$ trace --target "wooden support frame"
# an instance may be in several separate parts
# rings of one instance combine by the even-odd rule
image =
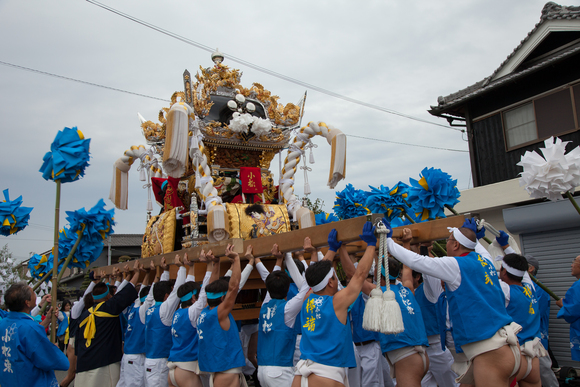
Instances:
[[[360,240],[359,236],[367,219],[372,221],[382,218],[382,214],[373,214],[368,216],[364,216],[293,231],[288,233],[283,233],[251,240],[230,239],[210,244],[183,249],[152,257],[139,259],[147,268],[152,260],[157,267],[164,255],[169,266],[174,260],[175,255],[187,253],[189,261],[197,261],[202,248],[207,252],[210,248],[215,256],[221,256],[222,265],[229,261],[224,255],[227,244],[232,244],[235,250],[242,256],[248,246],[252,244],[254,256],[265,259],[272,259],[270,252],[273,244],[277,243],[281,252],[293,252],[302,250],[304,239],[309,236],[314,247],[321,248],[328,246],[327,239],[332,228],[338,231],[337,238],[344,243],[351,243],[348,248],[349,252],[364,251],[366,244]],[[403,228],[408,228],[412,230],[413,236],[412,244],[448,238],[449,232],[446,227],[461,227],[467,216],[461,215],[420,223],[394,228],[393,233],[395,238],[401,235]],[[114,265],[96,268],[99,272],[103,270],[107,275],[112,273],[114,268],[122,269],[126,263],[119,263]]]

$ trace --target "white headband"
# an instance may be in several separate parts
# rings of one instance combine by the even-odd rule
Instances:
[[[512,267],[507,264],[503,259],[502,261],[502,267],[509,273],[515,276],[520,277],[524,277],[525,273],[526,272]]]
[[[463,235],[459,229],[454,227],[447,227],[450,233],[453,233],[453,235],[458,242],[463,246],[467,248],[467,249],[474,250],[478,242],[474,242],[470,240],[470,239]]]
[[[316,285],[311,287],[312,291],[315,293],[320,291],[324,289],[327,285],[331,277],[332,278],[334,275],[334,268],[331,268],[328,273],[321,282]]]

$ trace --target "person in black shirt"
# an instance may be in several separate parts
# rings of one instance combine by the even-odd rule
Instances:
[[[119,316],[125,308],[132,304],[138,295],[135,286],[139,278],[139,263],[135,260],[133,275],[130,283],[122,285],[122,289],[113,296],[110,292],[108,285],[104,283],[98,283],[90,294],[85,296],[84,301],[87,309],[83,311],[79,319],[79,326],[76,333],[75,348],[77,359],[77,372],[75,384],[85,387],[115,387],[119,379],[120,371],[120,362],[122,358],[122,329]]]

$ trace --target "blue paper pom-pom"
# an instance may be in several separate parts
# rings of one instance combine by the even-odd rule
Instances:
[[[366,207],[374,213],[384,213],[386,218],[390,221],[408,214],[410,215],[412,211],[410,206],[406,203],[405,199],[407,196],[407,185],[399,181],[392,189],[382,185],[378,188],[370,186],[371,190],[367,195]]]
[[[83,208],[76,211],[66,211],[67,219],[69,223],[69,231],[75,233],[82,229],[82,224],[85,224],[85,228],[83,232],[83,240],[92,243],[100,243],[115,231],[113,231],[114,219],[114,209],[106,210],[104,200],[100,199],[96,205],[88,211]]]
[[[371,213],[369,209],[365,207],[367,193],[365,191],[356,189],[349,183],[344,190],[336,192],[337,197],[334,203],[333,210],[337,217],[343,220],[366,215]]]
[[[315,214],[316,225],[318,225],[330,223],[341,220],[333,214],[332,213],[320,212],[322,213]]]
[[[51,151],[47,152],[43,158],[43,163],[40,169],[45,180],[59,180],[63,183],[71,182],[77,180],[82,177],[90,159],[89,149],[90,143],[90,139],[85,139],[81,131],[75,127],[71,128],[65,128],[57,133],[55,139],[51,145]]]
[[[69,264],[69,267],[73,267],[86,268],[98,258],[104,248],[102,240],[94,242],[83,236],[73,255],[73,257]],[[78,239],[81,230],[75,232],[65,229],[59,233],[59,257],[66,258],[74,246]]]
[[[412,207],[418,219],[422,221],[445,217],[444,210],[446,206],[452,207],[460,201],[458,199],[460,195],[459,190],[456,188],[457,180],[452,180],[451,176],[443,172],[439,169],[431,168],[426,168],[422,170],[420,180],[410,179],[411,186],[408,191],[407,201]]]
[[[9,190],[7,189],[3,191],[5,201],[0,201],[0,234],[6,236],[18,233],[28,225],[28,221],[30,217],[30,212],[34,209],[31,207],[21,207],[22,201],[22,196],[12,201],[9,198]]]
[[[41,255],[35,254],[29,259],[28,264],[28,268],[32,277],[39,280],[43,279],[47,282],[51,278],[50,274],[52,274],[54,257],[52,253],[46,255]],[[59,259],[58,273],[61,269],[65,260]]]

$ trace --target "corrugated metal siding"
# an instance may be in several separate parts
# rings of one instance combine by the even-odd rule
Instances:
[[[580,228],[572,228],[568,229],[537,233],[520,234],[523,253],[532,255],[540,261],[540,269],[538,273],[538,279],[559,296],[564,296],[569,287],[575,282],[576,278],[571,276],[571,265],[574,258],[580,254]],[[577,362],[571,360],[569,340],[569,326],[564,320],[555,318],[559,309],[552,298],[550,310],[549,344],[560,366],[577,366]]]

